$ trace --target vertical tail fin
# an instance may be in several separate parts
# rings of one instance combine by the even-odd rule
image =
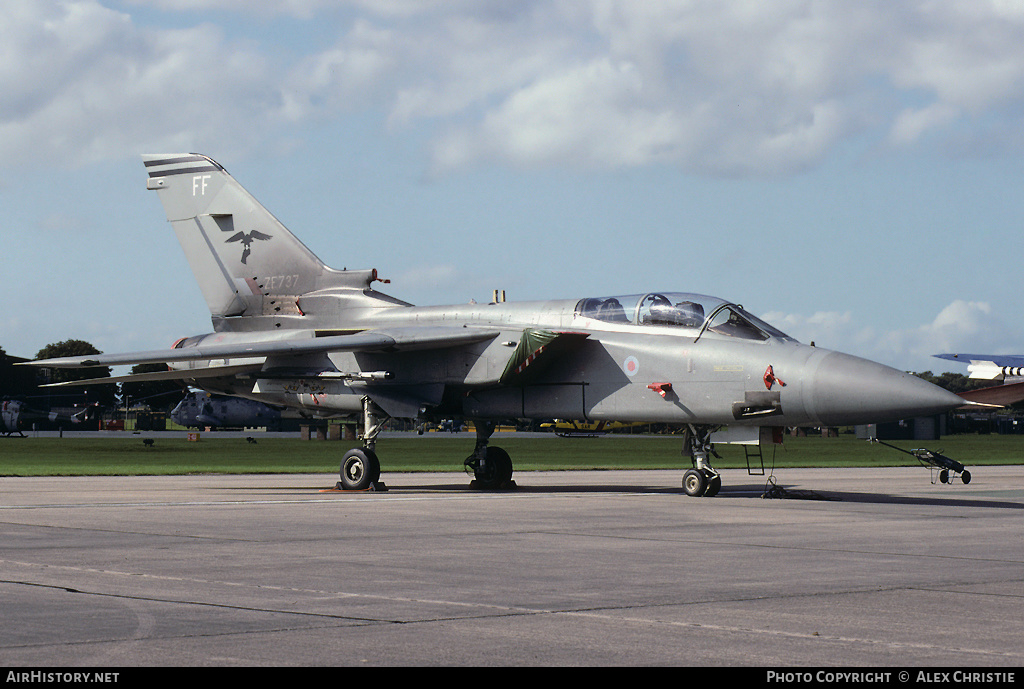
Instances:
[[[334,276],[333,283],[345,273],[328,268],[216,162],[205,156],[193,154],[143,155],[148,175],[147,188],[157,192],[184,251],[212,315],[218,317],[264,314],[264,296],[280,303],[278,297],[297,296],[324,286],[324,277]]]

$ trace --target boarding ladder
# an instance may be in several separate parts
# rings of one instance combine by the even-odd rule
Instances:
[[[748,475],[755,476],[765,476],[763,456],[760,443],[753,445],[743,444],[747,466]],[[760,466],[755,466],[754,461]]]

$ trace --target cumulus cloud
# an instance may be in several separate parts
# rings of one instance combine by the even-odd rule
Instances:
[[[998,312],[985,302],[956,300],[944,308],[932,322],[915,328],[888,333],[879,343],[879,348],[896,353],[920,356],[948,352],[1002,353],[1006,342],[1020,342],[1024,348],[1019,332],[1008,324]]]
[[[1024,353],[1024,339],[1018,328],[1007,322],[1003,315],[986,302],[955,300],[945,307],[929,322],[881,333],[863,324],[865,320],[849,312],[819,312],[809,316],[776,312],[764,314],[764,319],[806,344],[814,340],[820,346],[853,354],[907,370],[946,370],[951,365],[934,358],[934,354],[959,352],[980,353]],[[1006,342],[1021,343],[1014,351],[1007,350]]]
[[[272,0],[257,4],[259,17],[284,16],[337,39],[306,44],[268,30],[260,39],[237,37],[230,24],[198,23],[204,10],[248,22],[254,4],[236,0],[9,0],[0,29],[0,148],[7,165],[38,158],[75,163],[160,145],[175,149],[216,140],[218,150],[260,145],[284,128],[370,110],[380,111],[392,129],[423,128],[432,170],[439,173],[495,162],[516,166],[563,166],[604,169],[666,163],[691,172],[724,175],[784,174],[818,165],[846,141],[860,139],[910,147],[935,136],[963,136],[963,123],[998,121],[982,135],[1021,141],[1024,83],[1024,9],[1013,0],[964,3],[953,0],[914,0],[904,3],[785,0],[769,3],[726,3],[710,0],[641,3],[624,0],[534,0],[522,3],[390,0]],[[180,14],[188,28],[155,28],[152,13]]]
[[[5,20],[0,25],[0,76],[0,157],[10,164],[30,161],[74,165],[136,154],[142,148],[182,149],[203,141],[224,138],[230,141],[258,132],[265,123],[281,116],[281,96],[271,66],[260,52],[227,43],[221,31],[209,23],[186,29],[152,30],[136,25],[129,15],[108,8],[95,1],[13,0],[5,5]]]
[[[435,166],[459,168],[480,160],[498,159],[517,165],[555,164],[605,168],[668,162],[692,172],[719,174],[762,174],[794,172],[821,163],[841,142],[863,135],[907,146],[967,118],[994,112],[1016,119],[1024,58],[1011,46],[1024,37],[1020,16],[1007,12],[1004,4],[972,4],[973,11],[963,10],[958,3],[842,3],[793,1],[743,4],[696,1],[670,3],[601,2],[540,4],[531,8],[535,37],[520,45],[491,34],[487,51],[504,56],[501,63],[522,64],[522,54],[545,54],[540,71],[518,73],[520,83],[491,78],[494,90],[481,92],[476,83],[464,83],[456,71],[442,70],[421,86],[420,103],[450,102],[447,93],[480,93],[472,103],[457,105],[459,117],[434,143]],[[458,56],[465,45],[445,40],[439,65]],[[566,36],[576,37],[570,50],[562,44]],[[416,116],[405,102],[404,119]]]

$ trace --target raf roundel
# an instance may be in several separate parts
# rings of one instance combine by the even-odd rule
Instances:
[[[627,376],[633,376],[639,371],[639,360],[634,356],[630,356],[625,359],[622,367]]]

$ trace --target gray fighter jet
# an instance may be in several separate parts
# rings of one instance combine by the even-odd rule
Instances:
[[[165,361],[171,371],[104,380],[178,378],[206,390],[324,414],[358,416],[363,446],[347,452],[340,463],[341,487],[365,490],[379,480],[380,466],[374,443],[387,417],[433,420],[453,417],[474,422],[476,447],[465,463],[481,488],[508,485],[513,469],[508,453],[488,443],[495,424],[508,419],[573,419],[583,421],[660,422],[686,426],[683,451],[693,466],[683,477],[684,492],[696,496],[717,494],[722,480],[712,465],[712,433],[723,427],[745,427],[757,439],[761,427],[846,425],[889,421],[944,412],[964,404],[962,398],[905,373],[856,357],[802,344],[732,302],[705,295],[664,291],[524,303],[503,302],[449,306],[415,306],[375,290],[377,270],[338,270],[327,267],[212,159],[196,154],[143,155],[150,190],[157,191],[212,314],[214,332],[181,339],[169,350],[32,361],[41,366],[90,367]]]

